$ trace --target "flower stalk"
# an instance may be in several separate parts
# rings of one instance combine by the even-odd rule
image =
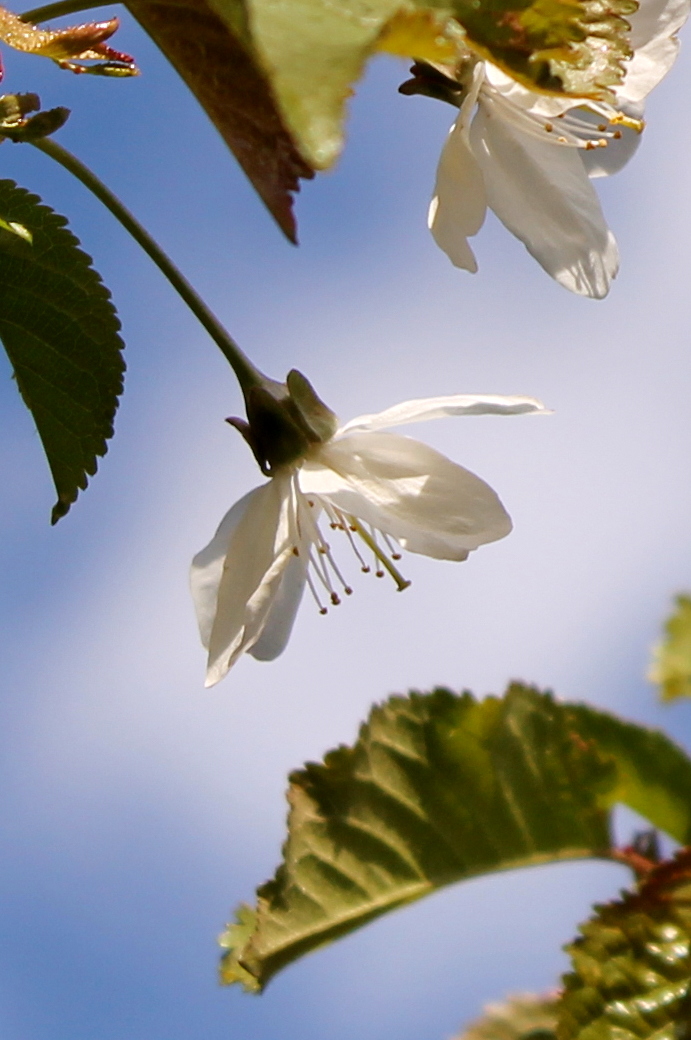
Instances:
[[[99,178],[83,163],[71,153],[52,139],[47,137],[28,142],[62,166],[82,183],[113,215],[156,265],[215,342],[230,364],[236,376],[246,399],[253,389],[261,387],[276,395],[280,385],[259,371],[236,343],[196,291],[157,243],[133,215]]]

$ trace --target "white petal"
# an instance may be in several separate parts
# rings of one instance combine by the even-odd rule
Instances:
[[[484,73],[482,62],[475,67],[473,83],[462,105],[457,118],[448,135],[438,164],[435,187],[428,214],[428,225],[436,242],[455,266],[473,272],[477,271],[477,264],[466,238],[477,233],[482,225],[487,210],[482,176],[469,145],[468,128]]]
[[[293,540],[290,536],[290,475],[280,475],[243,498],[226,516],[212,542],[193,560],[191,581],[202,637],[209,650],[206,685],[211,686],[221,679],[240,655],[258,642],[279,591],[284,573],[293,555]]]
[[[349,434],[322,446],[316,460],[304,464],[299,475],[300,485],[306,493],[317,494],[345,512],[396,538],[405,549],[440,559],[464,560],[470,551],[485,543],[504,537],[511,531],[511,521],[494,491],[482,480],[421,442],[392,433],[359,432]]]
[[[492,414],[497,415],[506,415],[549,412],[540,401],[531,397],[495,395],[460,394],[430,398],[415,399],[401,403],[382,412],[360,416],[350,421],[338,430],[334,436],[339,437],[343,434],[357,430],[373,431],[405,424],[455,416]]]
[[[627,18],[631,26],[630,45],[634,50],[638,50],[656,39],[673,36],[684,23],[689,16],[689,0],[641,0],[637,11]]]
[[[618,268],[618,253],[615,240],[605,223],[598,199],[589,180],[577,149],[541,141],[522,133],[497,115],[494,105],[485,97],[471,129],[471,142],[484,176],[488,203],[509,230],[518,237],[546,271],[562,285],[573,292],[597,298],[605,297]]]
[[[230,539],[245,513],[250,501],[261,489],[256,488],[241,498],[224,516],[211,542],[193,558],[190,574],[190,583],[200,634],[202,645],[208,649],[217,606],[218,592]]]
[[[282,653],[288,642],[305,587],[307,564],[306,553],[299,556],[292,555],[286,567],[260,636],[249,652],[255,659],[263,661],[273,660]]]
[[[622,107],[629,103],[642,103],[653,88],[657,86],[674,64],[679,51],[679,41],[674,37],[658,37],[637,50],[627,66],[624,82],[617,92],[617,97],[621,99]]]

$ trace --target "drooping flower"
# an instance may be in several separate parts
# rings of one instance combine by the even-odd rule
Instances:
[[[333,556],[336,540],[350,547],[363,571],[388,572],[400,591],[409,584],[398,571],[399,548],[439,559],[462,561],[478,546],[507,536],[512,522],[494,491],[482,479],[415,439],[383,431],[392,426],[455,415],[544,413],[544,406],[533,398],[490,395],[458,395],[409,401],[377,414],[358,417],[309,447],[301,458],[273,468],[271,480],[245,495],[227,512],[210,544],[194,558],[190,579],[202,641],[208,650],[207,687],[219,681],[244,651],[263,661],[276,658],[285,648],[306,584],[322,613],[352,591]]]
[[[607,175],[620,169],[635,151],[642,129],[643,101],[672,66],[678,51],[677,32],[688,16],[690,0],[641,0],[639,8],[630,18],[632,57],[627,65],[624,81],[616,91],[616,107],[594,100],[544,96],[513,81],[498,68],[467,53],[459,68],[460,110],[442,152],[428,222],[437,243],[456,266],[475,273],[478,264],[466,239],[480,231],[488,206],[556,281],[575,293],[596,298],[604,298],[618,269],[619,258],[615,238],[608,228],[590,178]]]

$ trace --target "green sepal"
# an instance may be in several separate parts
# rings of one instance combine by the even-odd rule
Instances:
[[[301,420],[308,432],[315,441],[323,443],[331,439],[336,431],[338,424],[337,416],[324,403],[317,395],[308,379],[298,371],[294,369],[288,373],[286,382],[291,400],[295,406]]]

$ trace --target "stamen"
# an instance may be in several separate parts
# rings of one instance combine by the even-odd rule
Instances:
[[[402,559],[402,554],[398,551],[391,538],[384,532],[380,532],[384,541],[388,548],[392,559],[396,561]]]
[[[409,580],[404,579],[398,570],[392,563],[382,552],[374,539],[352,514],[348,519],[351,529],[358,534],[373,553],[376,558],[388,572],[394,580],[399,591],[403,590],[411,584]]]
[[[321,602],[312,581],[309,571],[306,572],[306,580],[311,593],[317,605],[318,609],[320,615],[326,615],[328,612],[326,607]]]
[[[606,104],[593,102],[557,114],[556,118],[561,119],[561,135],[552,137],[552,141],[561,145],[589,150],[608,146],[609,140],[621,138],[620,126],[625,126],[639,133],[644,129],[644,122],[629,116]],[[482,93],[486,101],[500,109],[502,117],[527,134],[544,140],[544,133],[552,135],[554,130],[553,122],[541,115],[522,107],[485,81],[482,87]],[[597,123],[588,119],[588,115],[600,116],[601,121]]]
[[[370,573],[371,568],[366,562],[361,553],[351,533],[356,528],[351,528],[344,515],[329,504],[325,504],[325,510],[330,518],[332,518],[331,527],[340,529],[345,533],[349,541],[350,545],[360,564],[362,573]],[[347,594],[351,594],[352,590],[346,590]]]

